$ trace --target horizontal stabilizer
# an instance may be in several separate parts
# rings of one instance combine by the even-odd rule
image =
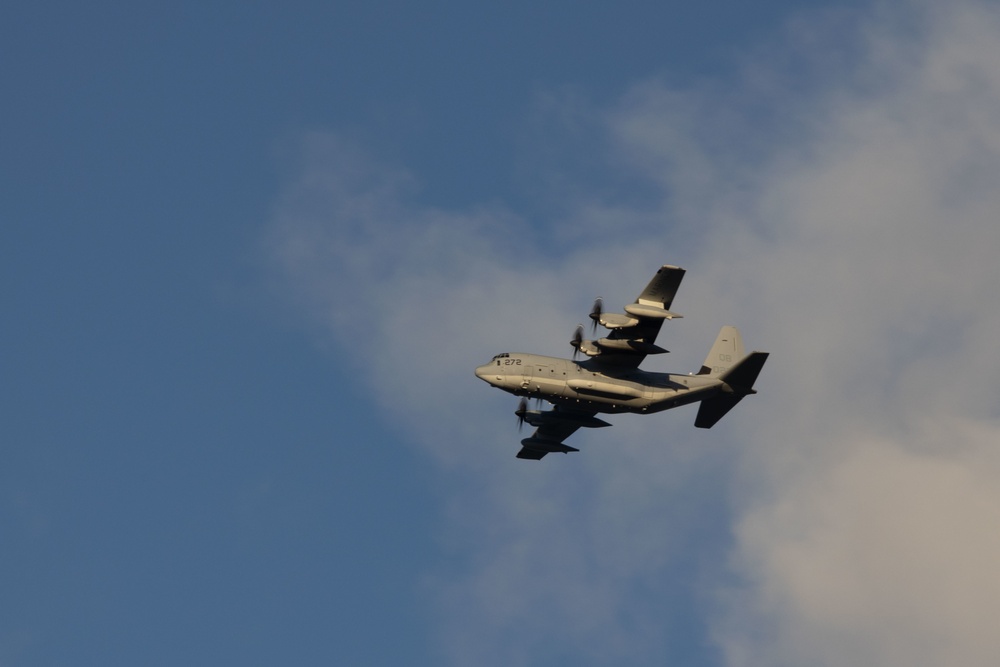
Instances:
[[[707,429],[713,426],[729,411],[742,400],[743,395],[728,394],[707,399],[701,402],[695,422],[695,427]]]
[[[756,393],[753,386],[762,368],[768,357],[768,353],[762,352],[752,352],[731,368],[723,373],[720,378],[728,387],[728,392],[702,401],[694,425],[699,428],[710,428],[715,424],[747,395]]]
[[[744,394],[755,393],[752,388],[769,354],[765,352],[753,352],[719,377],[738,394]]]

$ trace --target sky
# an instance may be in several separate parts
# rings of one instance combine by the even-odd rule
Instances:
[[[292,3],[31,3],[4,9],[0,27],[0,344],[0,667],[79,664],[689,665],[699,667],[994,665],[1000,647],[1000,430],[995,333],[1000,327],[1000,10],[993,2],[724,2],[707,3]],[[630,303],[662,263],[688,270],[658,342],[672,352],[645,362],[648,370],[696,371],[721,325],[739,325],[747,348],[771,352],[753,395],[711,430],[693,429],[693,406],[650,416],[612,415],[613,428],[573,435],[576,454],[518,461],[517,399],[480,383],[472,369],[504,350],[570,356],[569,337],[599,294],[610,312]]]

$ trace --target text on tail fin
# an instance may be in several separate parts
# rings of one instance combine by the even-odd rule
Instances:
[[[716,376],[721,375],[738,363],[744,356],[744,348],[741,335],[735,326],[727,325],[722,327],[718,336],[715,341],[698,374]]]

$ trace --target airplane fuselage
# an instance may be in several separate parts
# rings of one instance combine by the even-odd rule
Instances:
[[[572,360],[525,353],[504,353],[495,356],[489,363],[477,367],[475,375],[489,384],[515,395],[543,399],[557,405],[605,413],[652,413],[699,401],[729,390],[728,384],[710,375],[695,375],[649,372],[634,368],[610,366],[587,360],[577,362]]]

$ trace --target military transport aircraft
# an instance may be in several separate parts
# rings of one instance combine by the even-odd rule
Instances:
[[[585,341],[583,326],[578,326],[570,343],[574,348],[573,360],[521,353],[499,353],[488,363],[476,368],[476,376],[495,387],[522,397],[516,412],[520,426],[524,421],[537,428],[530,437],[522,440],[517,458],[539,460],[549,453],[580,451],[562,442],[578,429],[611,426],[608,422],[596,417],[597,413],[654,413],[690,403],[701,402],[695,422],[697,428],[710,428],[747,395],[757,393],[752,387],[768,356],[764,351],[745,354],[740,332],[733,326],[723,326],[700,371],[693,374],[676,374],[649,372],[637,368],[646,355],[668,352],[654,342],[664,320],[683,317],[669,309],[686,270],[665,264],[659,270],[634,303],[624,306],[625,314],[604,314],[601,298],[597,299],[590,315],[595,333],[598,324],[608,329],[609,336]],[[528,398],[537,398],[553,404],[554,409],[546,411],[528,409]],[[589,358],[581,362],[575,360],[581,352]]]

